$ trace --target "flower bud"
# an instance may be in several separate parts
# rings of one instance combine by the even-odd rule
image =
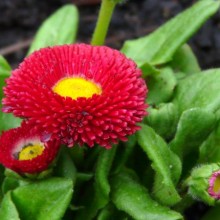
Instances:
[[[213,205],[220,200],[220,163],[216,163],[216,164],[203,165],[194,169],[193,170],[187,184],[189,187],[189,194],[193,197],[206,203],[209,205]]]

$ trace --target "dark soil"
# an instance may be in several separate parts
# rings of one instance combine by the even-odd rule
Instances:
[[[99,5],[97,0],[49,0],[45,1],[31,0],[0,0],[0,49],[22,42],[26,42],[33,37],[42,21],[55,10],[66,3],[77,3],[82,5],[79,7],[80,17],[80,21],[78,37],[79,42],[89,42],[94,28],[98,13]],[[110,46],[118,49],[121,47],[124,40],[146,35],[154,30],[160,25],[175,15],[195,2],[195,0],[130,0],[126,3],[122,4],[116,8],[111,24],[106,44]],[[203,68],[220,67],[220,12],[210,19],[189,43],[197,55],[200,63]],[[26,50],[15,50],[13,52],[5,50],[0,50],[14,67],[22,60],[25,55]]]
[[[16,67],[22,60],[25,56],[27,49],[18,49],[21,41],[25,44],[33,37],[37,29],[44,19],[59,7],[67,3],[79,3],[80,21],[78,37],[78,42],[82,42],[89,43],[93,29],[94,30],[99,8],[99,4],[95,4],[97,0],[51,0],[44,1],[34,0],[0,0],[0,53],[4,54],[12,66]],[[122,4],[116,8],[110,27],[109,33],[106,42],[107,45],[119,49],[125,40],[143,36],[151,32],[166,21],[186,8],[197,1],[194,0],[129,0],[126,4]],[[216,67],[220,67],[220,11],[201,28],[201,29],[189,42],[197,56],[201,65],[204,69]],[[187,212],[188,220],[200,220],[200,214],[206,210],[203,205],[199,203]],[[14,45],[15,43],[18,48],[15,47],[9,50],[8,46]]]

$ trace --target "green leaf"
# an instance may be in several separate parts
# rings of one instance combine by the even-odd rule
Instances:
[[[180,118],[178,125],[176,134],[173,140],[170,144],[171,149],[182,158],[187,154],[196,150],[197,150],[202,143],[208,136],[213,129],[216,123],[216,118],[214,114],[203,109],[199,108],[195,108],[184,111]]]
[[[148,108],[148,110],[147,110],[149,114],[145,119],[146,123],[152,127],[155,131],[157,133],[164,138],[168,140],[169,139],[173,136],[176,130],[176,126],[178,122],[178,111],[176,106],[172,103],[167,103],[165,104],[163,103],[154,108]]]
[[[77,167],[81,167],[82,165],[83,163],[84,165],[85,160],[84,162],[85,154],[85,147],[76,145],[77,146],[75,146],[71,148],[69,148],[69,153],[76,166]]]
[[[22,186],[30,184],[30,180],[29,179],[25,179],[23,178],[18,174],[14,172],[14,175],[13,172],[13,170],[11,174],[9,174],[10,171],[8,168],[6,172],[5,170],[5,172],[6,178],[5,176],[4,180],[2,184],[2,190],[3,194],[5,194],[9,191],[11,191],[21,186]],[[6,176],[9,175],[11,176]],[[13,174],[14,176],[12,176]],[[9,173],[8,171],[9,170]]]
[[[137,132],[137,138],[138,142],[141,147],[152,161],[152,165],[154,170],[156,171],[156,175],[154,187],[154,196],[162,203],[168,205],[173,205],[180,201],[180,197],[175,189],[175,185],[179,179],[181,172],[181,164],[180,160],[168,147],[165,141],[158,135],[157,135],[153,129],[146,125],[142,125],[142,129]]]
[[[103,149],[99,146],[95,146],[94,148],[88,149],[88,146],[87,148],[87,152],[86,152],[88,156],[86,157],[86,161],[84,158],[83,163],[83,168],[87,170],[88,172],[88,170],[93,172],[94,164],[96,164],[98,157],[100,154],[102,150]]]
[[[85,219],[89,220],[94,218],[99,210],[108,204],[109,200],[110,187],[108,178],[109,174],[115,154],[116,150],[116,146],[114,146],[110,149],[104,149],[100,152],[96,166],[95,178],[94,189],[94,195],[92,199],[87,202],[85,209],[79,211],[76,219]]]
[[[186,74],[192,74],[200,72],[201,70],[196,57],[193,52],[191,48],[186,44],[179,48],[173,56],[173,58],[170,64],[175,71],[176,72],[182,72]]]
[[[20,126],[21,120],[21,119],[15,117],[11,114],[6,114],[1,111],[0,112],[0,131],[4,130],[8,130],[8,129]],[[3,58],[5,57],[0,56],[0,100],[2,99],[3,95],[2,87],[5,85],[5,79],[10,76],[11,68],[7,61]],[[1,108],[1,103],[0,106]]]
[[[99,156],[96,167],[95,178],[95,183],[96,189],[100,190],[100,192],[106,199],[107,202],[109,195],[110,191],[110,187],[108,178],[109,174],[113,161],[114,157],[116,152],[117,146],[114,145],[111,149],[105,150],[107,149],[103,149]]]
[[[155,68],[155,67],[150,64],[146,62],[144,65],[140,66],[141,69],[143,74],[142,77],[145,78],[148,76],[152,75],[156,75],[160,73],[160,70]],[[139,67],[138,63],[137,64]]]
[[[132,157],[133,159],[134,153],[134,149],[136,145],[136,136],[134,135],[132,135],[128,137],[128,141],[124,143],[118,148],[117,153],[115,156],[115,160],[114,163],[115,167],[113,172],[118,172],[125,167],[126,162]]]
[[[44,22],[39,29],[31,46],[28,52],[28,54],[32,53],[34,51],[44,47],[52,46],[57,45],[70,44],[74,42],[75,40],[78,27],[78,12],[77,8],[73,5],[68,5],[64,6],[58,10],[53,14],[45,21]]]
[[[200,163],[218,163],[220,160],[220,124],[218,124],[218,125],[213,131],[210,135],[203,143],[200,148],[200,155],[199,159]]]
[[[147,220],[145,219],[154,220],[165,220],[183,219],[179,213],[173,211],[166,207],[160,205],[155,201],[151,199],[146,188],[132,178],[129,174],[124,172],[125,173],[120,173],[112,177],[111,185],[112,187],[111,196],[113,202],[118,209],[123,211],[127,213],[131,216],[136,220]]]
[[[97,216],[97,220],[108,220],[112,219],[112,216],[110,210],[109,210],[103,209],[105,210],[101,210],[101,213],[100,211],[98,218]]]
[[[0,75],[4,74],[8,74],[9,76],[11,69],[11,68],[9,64],[6,59],[2,56],[0,54]]]
[[[76,180],[77,176],[77,171],[72,159],[71,158],[69,154],[69,153],[68,149],[64,148],[62,148],[57,162],[56,165],[55,170],[55,174],[59,175],[57,176],[68,178],[72,180],[73,181],[73,185],[75,185]]]
[[[119,212],[114,205],[110,203],[110,204],[105,207],[101,210],[100,211],[97,217],[97,220],[107,220],[118,219],[122,219],[122,218],[117,218],[120,216],[117,216],[118,212]],[[123,218],[124,220],[126,219]]]
[[[220,85],[220,69],[212,69],[200,73],[189,76],[181,81],[180,81],[174,94],[176,94],[174,96],[173,103],[177,105],[179,109],[180,112],[183,112],[185,110],[192,108],[198,107],[202,108],[208,112],[214,112],[220,108],[220,95],[219,91]]]
[[[2,190],[4,194],[10,190],[12,190],[18,187],[19,185],[19,179],[12,178],[10,177],[6,177],[3,182],[2,186]]]
[[[100,210],[96,219],[99,220],[111,220],[115,219],[122,220],[131,220],[130,216],[124,212],[119,210],[111,203],[110,202],[107,206]]]
[[[7,130],[13,128],[19,127],[22,120],[19,118],[13,116],[13,114],[3,113],[1,110],[0,112],[0,131],[5,130]]]
[[[5,79],[10,76],[11,68],[7,61],[6,60],[3,56],[0,56],[0,98],[1,100],[3,96],[3,92],[2,88],[5,84]],[[0,105],[1,107],[1,103]]]
[[[148,103],[153,105],[158,104],[164,102],[168,102],[171,98],[173,94],[175,86],[176,86],[176,78],[171,68],[167,67],[168,68],[163,68],[159,74],[150,76],[147,81],[147,85],[149,90],[148,95],[147,101]]]
[[[13,202],[11,196],[11,192],[8,192],[4,197],[2,203],[1,202],[0,215],[0,219],[3,220],[22,220],[19,218],[19,214],[14,203]]]
[[[134,40],[126,41],[122,48],[122,52],[135,61],[141,66],[147,62],[151,64],[156,65],[166,63],[172,60],[173,55],[181,45],[183,45],[202,25],[207,19],[217,12],[219,7],[220,3],[219,1],[200,1],[187,10],[183,12],[171,20],[151,34],[147,36]]]
[[[52,220],[50,219],[56,220],[60,220],[64,214],[70,202],[72,195],[73,191],[72,186],[73,188],[73,184],[70,179],[58,178],[53,178],[35,182],[28,185],[22,186],[16,189],[12,193],[12,197],[15,204],[19,212],[19,214],[22,220]]]

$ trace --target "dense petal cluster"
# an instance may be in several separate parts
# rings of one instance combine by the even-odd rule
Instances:
[[[146,106],[145,102],[147,90],[145,82],[141,77],[141,71],[137,68],[135,63],[116,50],[103,46],[93,46],[82,44],[58,46],[50,48],[45,48],[35,52],[27,58],[23,62],[18,69],[14,70],[11,77],[7,80],[7,84],[4,90],[5,97],[3,100],[3,112],[11,112],[16,116],[27,119],[28,123],[33,125],[48,132],[48,134],[62,141],[62,143],[72,146],[76,143],[92,146],[96,143],[107,148],[119,140],[127,141],[127,136],[132,134],[140,128],[136,124],[141,121],[146,114]],[[90,95],[80,96],[75,99],[61,94],[71,94],[71,91],[60,91],[60,94],[54,91],[63,89],[66,82],[56,87],[59,82],[68,78],[73,79],[81,80],[82,86],[87,85],[84,81],[89,81],[97,92],[93,92],[91,98]],[[76,82],[75,82],[66,83],[70,86]]]
[[[21,127],[12,129],[5,132],[0,136],[0,163],[6,167],[19,173],[37,173],[47,169],[50,164],[54,159],[59,149],[59,142],[55,141],[42,142],[41,137],[41,132],[37,131],[26,124],[23,124]]]

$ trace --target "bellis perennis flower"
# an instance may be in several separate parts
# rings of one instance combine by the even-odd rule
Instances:
[[[55,141],[41,142],[41,133],[36,131],[36,130],[31,128],[29,125],[23,124],[21,127],[9,130],[3,133],[0,138],[0,163],[6,167],[19,173],[37,173],[46,170],[55,157],[58,151],[59,147],[59,142]]]
[[[23,62],[18,69],[14,70],[11,77],[7,81],[7,86],[3,89],[6,96],[3,100],[3,112],[11,112],[16,116],[27,119],[28,123],[46,131],[52,137],[60,140],[65,144],[72,146],[76,143],[82,144],[85,143],[92,147],[96,143],[107,148],[113,143],[117,143],[118,139],[123,141],[127,140],[127,136],[132,134],[140,128],[136,124],[141,121],[146,114],[146,106],[145,101],[147,90],[145,82],[141,77],[141,71],[137,68],[135,63],[116,50],[103,46],[92,46],[83,44],[73,45],[57,46],[50,48],[45,48],[35,52],[27,58]]]

